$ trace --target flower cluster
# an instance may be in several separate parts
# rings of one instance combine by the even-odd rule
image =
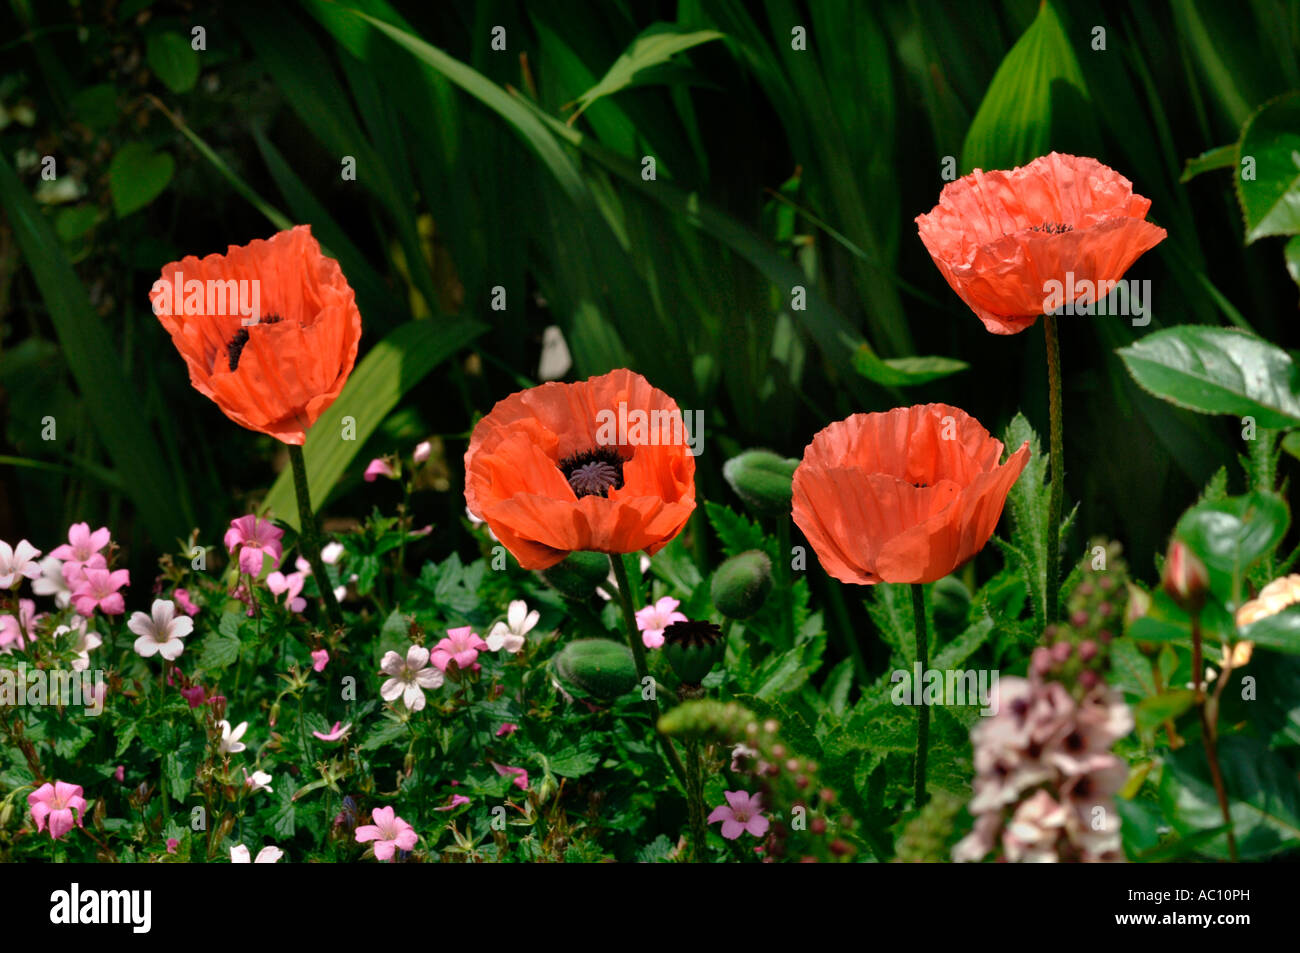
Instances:
[[[976,817],[974,830],[955,847],[952,858],[959,861],[978,861],[997,849],[1010,862],[1121,861],[1119,821],[1113,798],[1127,778],[1127,766],[1110,748],[1133,729],[1132,715],[1116,691],[1099,684],[1076,700],[1062,683],[1031,674],[1029,679],[1009,677],[1000,679],[994,701],[996,713],[972,730],[976,776],[970,811]]]

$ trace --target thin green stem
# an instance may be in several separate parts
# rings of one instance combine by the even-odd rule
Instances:
[[[1238,861],[1238,853],[1232,816],[1217,753],[1217,727],[1211,717],[1207,704],[1204,682],[1204,667],[1202,659],[1202,636],[1199,611],[1192,614],[1193,666],[1194,683],[1202,728],[1202,737],[1212,781],[1223,819],[1227,828],[1226,837],[1230,860],[1234,863]],[[1226,670],[1222,677],[1226,679]]]
[[[302,447],[291,443],[288,447],[298,505],[300,522],[300,546],[310,564],[332,625],[339,628],[342,624],[342,615],[322,559],[316,518],[312,508]]]
[[[610,560],[617,587],[629,644],[640,683],[643,687],[650,676],[644,648],[635,619],[635,612],[630,595],[630,583],[620,555],[610,554]],[[657,700],[652,694],[648,701],[651,712],[654,733],[675,776],[685,791],[689,792],[686,771],[671,739],[659,732],[658,727],[661,713]]]
[[[1046,314],[1044,320],[1048,375],[1050,430],[1050,492],[1047,534],[1046,571],[1046,623],[1057,622],[1059,611],[1060,555],[1060,542],[1059,535],[1062,516],[1064,474],[1062,388],[1057,316]]]
[[[689,738],[683,741],[686,755],[685,763],[688,785],[688,812],[692,846],[692,861],[697,862],[706,862],[707,830],[703,800],[703,773],[701,745],[697,739]]]
[[[913,685],[914,700],[919,699],[917,706],[918,721],[915,763],[915,805],[918,809],[924,805],[926,797],[926,775],[929,735],[929,709],[920,685]],[[914,620],[916,661],[920,664],[923,679],[928,665],[928,642],[925,611],[924,586],[920,583],[912,583],[911,589]]]
[[[777,579],[779,585],[786,649],[793,648],[795,640],[792,591],[793,585],[793,575],[790,564],[790,554],[791,550],[790,533],[791,515],[782,513],[777,519],[777,534],[778,556],[776,569],[778,574]]]

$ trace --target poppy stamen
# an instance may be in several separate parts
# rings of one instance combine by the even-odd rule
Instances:
[[[623,471],[623,459],[612,448],[602,448],[573,455],[561,461],[558,466],[578,499],[591,495],[607,496],[609,489],[620,489],[624,486]]]
[[[1048,222],[1030,227],[1030,230],[1055,235],[1062,234],[1073,230],[1073,226],[1066,223]]]
[[[279,316],[271,315],[261,319],[255,324],[248,326],[241,326],[232,337],[226,346],[229,370],[233,372],[237,369],[243,349],[250,337],[250,327],[255,327],[259,324],[275,324],[282,320]]]

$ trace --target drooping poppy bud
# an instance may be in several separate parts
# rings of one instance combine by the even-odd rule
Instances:
[[[735,619],[746,619],[761,609],[772,588],[772,564],[767,554],[758,550],[751,550],[739,554],[727,560],[715,571],[711,585],[711,593],[714,606],[725,616]]]
[[[577,640],[569,643],[553,660],[554,671],[561,683],[571,694],[593,697],[603,701],[612,700],[632,690],[637,683],[638,678],[634,659],[628,646],[611,640],[598,638]]]
[[[571,553],[562,561],[546,569],[542,570],[539,574],[544,581],[562,594],[574,599],[586,599],[591,595],[596,587],[605,581],[610,571],[610,563],[607,556],[600,553],[579,551]]]
[[[726,462],[723,467],[723,475],[732,488],[750,509],[762,515],[782,515],[789,512],[791,507],[793,474],[800,462],[796,459],[784,458],[769,450],[747,450]]]

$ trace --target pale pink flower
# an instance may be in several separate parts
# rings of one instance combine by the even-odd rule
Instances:
[[[322,547],[321,557],[323,562],[327,565],[335,565],[344,553],[345,549],[343,545],[335,540]]]
[[[271,783],[273,779],[271,774],[256,769],[250,776],[246,768],[241,768],[245,779],[245,786],[251,794],[263,790],[269,793],[273,793],[273,789]]]
[[[507,766],[492,762],[493,766],[499,775],[504,776],[514,775],[513,784],[521,789],[526,791],[528,787],[528,775],[527,770],[521,767]]]
[[[708,823],[722,822],[721,834],[726,839],[735,841],[742,833],[747,832],[756,837],[763,837],[769,829],[769,821],[762,813],[761,794],[751,795],[743,791],[724,791],[727,804],[716,807],[707,818]]]
[[[90,617],[97,608],[109,615],[119,615],[125,612],[125,600],[119,590],[130,583],[129,570],[123,569],[111,571],[106,568],[93,568],[87,567],[80,571],[78,577],[79,583],[74,589],[72,601],[79,615]]]
[[[529,611],[527,604],[522,600],[514,600],[509,604],[506,621],[496,621],[485,640],[487,649],[494,652],[504,649],[508,654],[514,654],[520,651],[525,643],[527,634],[537,625],[540,613],[536,610]]]
[[[272,568],[278,567],[283,554],[283,532],[269,520],[259,519],[255,514],[249,514],[232,521],[224,537],[224,545],[233,557],[238,549],[240,571],[255,577],[260,574],[264,565],[264,557],[269,556],[272,561]]]
[[[18,617],[8,614],[0,617],[0,653],[10,654],[15,644],[19,650],[24,650],[28,642],[34,641],[36,637],[35,625],[45,615],[36,613],[34,600],[20,598]]]
[[[82,786],[56,780],[53,784],[47,782],[28,795],[28,802],[32,819],[36,824],[38,832],[45,830],[48,822],[49,834],[53,840],[59,840],[75,826],[84,826],[83,817],[86,806]]]
[[[156,654],[172,662],[183,653],[185,637],[192,633],[194,626],[193,620],[187,616],[176,616],[174,603],[169,600],[157,599],[152,604],[150,616],[138,611],[133,614],[127,624],[128,629],[138,636],[134,644],[134,649],[141,657],[148,658]]]
[[[313,660],[313,671],[318,673],[323,671],[326,667],[330,659],[328,651],[323,649],[314,650],[310,653]]]
[[[680,601],[665,595],[655,603],[636,611],[637,628],[641,631],[644,644],[647,648],[660,648],[664,642],[664,630],[673,623],[689,621],[686,615],[677,611]]]
[[[413,712],[422,710],[426,704],[424,689],[437,689],[444,683],[444,673],[436,667],[429,666],[429,650],[423,647],[412,644],[404,658],[395,651],[388,651],[381,661],[381,673],[391,676],[382,684],[380,694],[385,701],[392,702],[400,698],[407,709]]]
[[[315,731],[311,733],[319,740],[325,742],[332,742],[340,740],[347,734],[351,727],[351,723],[344,725],[340,722],[336,721],[331,730],[327,733],[323,733]]]
[[[1014,863],[1023,862],[1037,863],[1058,861],[1057,843],[1066,821],[1067,811],[1044,790],[1040,789],[1033,795],[1020,803],[1003,833],[1002,841],[1008,860]]]
[[[412,826],[397,815],[392,807],[373,808],[372,815],[373,824],[358,827],[355,832],[355,838],[358,843],[374,842],[374,855],[378,861],[390,861],[397,850],[410,851],[415,847],[418,838]]]
[[[41,576],[32,580],[32,592],[40,596],[53,596],[57,608],[67,608],[71,602],[72,590],[63,574],[63,563],[52,556],[47,556],[39,562]]]
[[[176,588],[173,593],[173,597],[182,610],[188,615],[193,617],[200,611],[198,606],[191,599],[188,590],[184,588]]]
[[[179,846],[179,841],[175,838],[168,838],[166,841],[166,852],[173,855],[176,853]]]
[[[115,780],[120,783],[123,783],[125,779],[125,765],[118,765],[113,775]]]
[[[231,848],[231,863],[245,864],[250,863],[277,863],[283,856],[284,852],[279,848],[273,845],[267,845],[260,850],[255,859],[251,859],[251,854],[249,848],[243,845],[238,845]]]
[[[507,737],[517,731],[519,727],[517,724],[508,722],[502,724],[495,733],[496,737]]]
[[[87,619],[79,617],[70,625],[59,625],[53,633],[56,638],[67,633],[72,635],[70,647],[77,656],[73,661],[71,666],[74,671],[85,671],[89,666],[89,652],[102,645],[102,639],[97,633],[87,631]]]
[[[242,752],[246,749],[246,745],[240,740],[248,728],[248,722],[242,722],[232,729],[229,720],[223,720],[218,723],[221,733],[221,738],[219,744],[219,750],[221,754],[230,754]]]
[[[431,653],[431,662],[444,673],[450,661],[454,660],[462,671],[470,668],[476,661],[480,650],[486,650],[489,646],[475,633],[470,625],[447,630],[447,636],[438,642]]]
[[[426,440],[418,444],[413,453],[413,462],[418,465],[427,461],[431,453],[432,446],[431,442]]]
[[[384,458],[375,458],[370,461],[364,473],[363,477],[366,482],[375,482],[378,477],[382,476],[388,478],[394,479],[398,476],[397,472],[390,462]]]
[[[269,590],[276,596],[284,595],[286,604],[292,613],[302,613],[307,605],[306,600],[300,596],[305,580],[303,574],[299,572],[294,572],[286,575],[277,570],[270,573],[266,580]]]
[[[68,543],[58,546],[49,555],[64,562],[67,567],[79,568],[88,565],[107,565],[100,552],[110,543],[111,533],[108,528],[102,527],[92,532],[86,522],[72,524],[68,532]]]
[[[20,585],[22,578],[35,579],[42,574],[37,558],[42,554],[24,538],[14,547],[0,539],[0,589],[12,589]]]

